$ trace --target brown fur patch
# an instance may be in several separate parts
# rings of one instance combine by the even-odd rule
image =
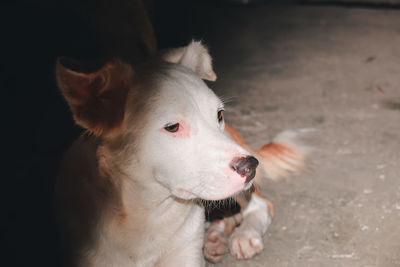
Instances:
[[[237,143],[244,148],[249,151],[252,151],[250,147],[245,141],[243,137],[242,137],[238,131],[228,124],[225,124],[225,130],[229,135],[232,140],[233,140]]]
[[[113,132],[122,122],[124,115],[126,96],[132,82],[133,72],[130,66],[122,63],[116,59],[108,62],[98,70],[90,73],[81,72],[77,72],[68,68],[69,63],[64,65],[64,59],[58,59],[56,70],[57,81],[60,88],[71,109],[76,123],[97,135]]]
[[[272,142],[263,146],[258,150],[258,154],[262,155],[263,156],[269,156],[280,157],[280,155],[291,155],[295,154],[295,151],[291,148],[283,144],[276,142]]]
[[[297,154],[296,152],[297,151],[292,148],[281,143],[276,142],[272,142],[263,146],[259,149],[257,150],[257,154],[264,160],[268,161],[269,164],[273,165],[277,165],[277,161],[281,161],[286,163],[285,164],[289,165],[294,168],[298,167],[288,160],[288,158],[295,158]]]

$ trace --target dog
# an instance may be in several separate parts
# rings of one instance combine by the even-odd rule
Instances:
[[[307,159],[310,152],[311,148],[299,142],[299,138],[312,130],[308,128],[293,130],[286,130],[276,136],[273,141],[264,145],[255,151],[247,144],[239,133],[234,128],[227,124],[225,129],[230,138],[255,155],[260,161],[262,168],[258,170],[251,189],[244,191],[244,193],[236,195],[234,199],[239,207],[233,213],[229,211],[229,205],[211,205],[211,209],[207,210],[211,223],[208,223],[208,227],[205,238],[204,253],[205,257],[211,262],[218,262],[229,252],[238,259],[248,259],[259,253],[263,250],[263,237],[272,221],[274,210],[273,204],[261,194],[260,190],[264,185],[265,178],[276,180],[286,177],[292,174],[298,173],[307,169]]]
[[[304,154],[294,146],[277,142],[269,144],[253,152],[236,131],[224,122],[224,104],[202,80],[214,81],[216,77],[208,50],[199,42],[192,41],[188,46],[162,52],[159,57],[137,66],[132,66],[115,59],[100,65],[86,66],[64,58],[59,59],[56,64],[56,77],[58,85],[71,110],[75,122],[87,131],[76,140],[63,157],[55,189],[56,207],[65,257],[66,266],[204,266],[203,246],[206,259],[219,258],[221,245],[209,236],[214,229],[225,231],[228,224],[213,223],[219,227],[210,227],[205,238],[205,217],[204,208],[200,200],[220,200],[236,195],[251,188],[259,162],[256,157],[260,158],[266,172],[272,177],[302,168]],[[271,211],[266,200],[255,191],[241,214],[243,220],[237,221],[232,229],[241,223],[231,236],[231,251],[246,251],[242,256],[251,255],[262,250],[262,236],[270,223]],[[247,252],[246,243],[256,252]],[[219,235],[219,231],[214,231],[214,237]]]

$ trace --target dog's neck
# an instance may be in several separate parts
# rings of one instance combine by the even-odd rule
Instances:
[[[155,179],[154,175],[150,167],[142,167],[145,165],[139,163],[140,159],[133,157],[129,159],[129,163],[125,167],[121,167],[122,160],[116,155],[106,148],[100,145],[97,151],[97,156],[99,160],[99,169],[102,174],[109,177],[113,182],[118,190],[119,204],[121,212],[129,214],[131,216],[140,217],[142,221],[145,217],[174,218],[170,221],[178,221],[186,215],[189,215],[194,205],[199,206],[198,200],[183,200],[172,195],[171,191]],[[117,159],[118,164],[114,163]],[[137,166],[143,166],[138,169]]]
[[[137,168],[139,159],[129,158],[129,167],[121,168],[121,164],[116,164],[115,160],[121,163],[120,159],[99,145],[97,151],[97,155],[101,175],[106,179],[112,180],[116,190],[116,199],[109,209],[111,217],[106,215],[110,220],[115,230],[111,233],[113,239],[120,235],[125,240],[130,240],[131,247],[127,248],[134,258],[140,258],[145,261],[142,265],[146,266],[153,265],[158,261],[162,267],[165,260],[170,260],[171,254],[184,250],[187,244],[180,241],[183,237],[198,250],[202,249],[204,230],[204,211],[202,206],[194,200],[184,200],[174,197],[169,190],[155,179],[150,168]],[[161,252],[154,258],[154,249],[170,247],[169,251]],[[146,259],[145,255],[153,255]],[[142,246],[149,243],[153,245]]]

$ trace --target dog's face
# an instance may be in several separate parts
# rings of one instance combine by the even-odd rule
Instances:
[[[147,115],[148,121],[146,132],[139,144],[139,152],[145,162],[153,166],[154,175],[157,180],[171,190],[172,194],[180,198],[224,199],[250,185],[246,181],[246,177],[242,176],[233,169],[232,165],[237,159],[245,157],[250,154],[232,141],[224,134],[223,103],[206,85],[197,75],[179,66],[169,65],[165,73],[159,79],[157,86],[159,90],[155,101],[152,105],[151,112]]]
[[[72,86],[66,86],[67,80],[58,74],[58,82],[73,112],[76,121],[98,135],[119,135],[134,139],[136,149],[130,150],[135,155],[124,155],[128,158],[132,157],[137,159],[131,169],[140,168],[146,169],[154,179],[168,189],[174,196],[184,199],[200,198],[210,200],[224,199],[250,186],[258,163],[249,153],[224,134],[223,103],[207,86],[202,79],[216,80],[211,65],[211,59],[206,50],[200,43],[193,42],[187,47],[170,51],[164,55],[164,59],[173,63],[162,63],[145,79],[139,85],[135,83],[134,75],[122,65],[115,69],[111,69],[109,77],[96,82],[97,77],[92,77],[90,83],[94,83],[98,87],[107,87],[111,89],[100,89],[96,94],[97,100],[85,100],[91,105],[89,115],[83,115],[85,108],[76,106],[82,104],[87,94],[83,92],[80,101],[75,99],[76,92],[71,93]],[[106,117],[102,114],[102,120],[96,115],[99,111],[99,104],[112,111]],[[119,79],[114,82],[111,75],[117,72]],[[73,84],[86,84],[80,81]],[[117,95],[114,88],[120,91]]]

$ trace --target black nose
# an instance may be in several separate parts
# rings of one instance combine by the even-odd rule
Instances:
[[[257,159],[255,157],[251,156],[246,156],[248,157],[244,157],[233,160],[231,164],[231,168],[241,175],[246,177],[246,183],[250,182],[255,176],[256,172],[256,169],[259,163]]]

